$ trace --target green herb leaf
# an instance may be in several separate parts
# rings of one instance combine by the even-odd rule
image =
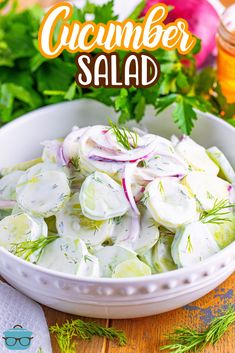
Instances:
[[[76,353],[77,351],[76,345],[73,338],[79,338],[83,340],[88,340],[92,339],[92,337],[96,336],[100,337],[104,337],[112,341],[116,340],[120,346],[126,345],[127,339],[123,331],[117,330],[114,328],[107,328],[100,325],[94,322],[85,322],[79,319],[76,320],[68,321],[60,327],[57,323],[55,326],[51,326],[49,329],[51,333],[56,335],[57,340],[61,353]]]
[[[35,253],[36,252],[38,252],[38,254],[36,262],[38,261],[45,247],[53,242],[60,237],[56,235],[49,235],[48,237],[44,237],[44,236],[41,237],[36,240],[30,241],[26,241],[19,243],[12,243],[11,246],[10,252],[17,256],[22,258],[27,261],[29,261],[31,255]]]
[[[193,110],[193,106],[184,96],[178,95],[176,101],[176,106],[173,112],[173,115],[174,121],[178,126],[186,135],[190,135],[193,127],[194,125],[194,121],[197,117],[195,111]]]
[[[39,5],[20,12],[16,11],[16,0],[9,13],[0,16],[0,125],[4,124],[23,114],[42,106],[68,100],[87,98],[93,99],[114,108],[119,115],[119,123],[123,124],[131,120],[139,121],[144,117],[146,105],[151,105],[155,107],[158,114],[173,103],[177,103],[173,117],[179,128],[185,133],[191,132],[196,116],[194,108],[212,113],[223,118],[233,125],[235,121],[231,118],[235,115],[235,104],[229,104],[223,94],[214,69],[209,68],[196,72],[195,55],[200,49],[200,39],[191,53],[183,57],[175,50],[169,51],[158,49],[150,53],[159,61],[161,68],[161,77],[156,85],[145,89],[131,87],[127,89],[111,88],[82,88],[77,86],[75,82],[76,67],[74,63],[74,55],[64,51],[59,58],[51,60],[43,57],[39,51],[37,39],[40,24],[44,11]],[[106,23],[117,18],[114,12],[114,1],[110,1],[102,5],[96,5],[88,0],[82,10],[74,6],[70,22],[74,20],[84,22],[89,14],[94,15],[95,22]],[[142,0],[130,16],[137,21],[145,5],[146,1]],[[126,51],[118,51],[122,64]],[[1,0],[0,9],[8,5],[8,0]],[[54,38],[56,41],[60,28],[60,24],[55,29]],[[10,87],[4,85],[13,84],[18,86],[18,93]],[[187,66],[183,65],[182,60],[187,60]]]
[[[130,150],[137,147],[138,145],[138,136],[136,132],[131,132],[128,128],[120,127],[111,120],[109,118],[109,123],[114,134],[115,134],[117,142],[122,145],[125,149]]]
[[[79,217],[79,222],[81,226],[87,229],[97,231],[101,228],[104,223],[104,221],[102,220],[94,220],[87,217],[83,215],[82,211],[81,206],[80,204],[76,204],[74,205],[73,206],[73,210],[72,215]]]
[[[215,200],[213,208],[211,210],[202,212],[201,216],[200,217],[200,221],[204,223],[221,224],[231,221],[229,217],[231,213],[231,211],[235,208],[235,204],[230,204],[228,200]]]
[[[215,345],[222,337],[228,329],[235,321],[235,311],[233,307],[229,307],[227,311],[221,316],[213,319],[211,323],[207,329],[201,332],[197,331],[192,328],[186,327],[178,328],[171,334],[166,336],[170,343],[162,347],[161,346],[161,350],[168,350],[169,352],[176,353],[199,352],[209,345]]]
[[[141,17],[140,16],[146,5],[146,0],[142,0],[135,8],[129,16],[127,17],[128,19],[137,20]]]
[[[101,22],[106,24],[108,21],[113,20],[114,22],[119,17],[114,14],[114,0],[112,0],[102,5],[94,6],[94,11],[93,9],[94,17],[94,21],[95,23],[99,23]]]
[[[1,10],[6,7],[9,2],[9,0],[1,0],[0,3],[0,10]]]

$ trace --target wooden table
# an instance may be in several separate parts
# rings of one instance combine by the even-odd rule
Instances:
[[[94,320],[106,326],[113,326],[126,332],[128,339],[128,345],[125,347],[118,347],[116,344],[108,342],[106,339],[96,338],[89,342],[78,341],[78,353],[159,353],[161,345],[165,344],[164,335],[172,331],[176,326],[187,325],[202,330],[219,310],[234,302],[235,282],[235,274],[214,291],[197,301],[185,307],[168,313],[150,317],[128,320]],[[229,331],[215,347],[210,347],[204,350],[203,353],[235,353],[235,326],[229,330]],[[66,314],[44,307],[44,311],[49,325],[60,324],[64,323],[68,319],[72,319],[74,316]],[[55,0],[20,0],[19,2],[21,7],[25,7],[37,3],[46,6],[56,2]],[[53,353],[61,353],[54,337],[52,337]],[[234,2],[230,0],[223,0],[223,4]]]
[[[160,346],[166,343],[164,335],[170,332],[177,326],[189,326],[196,329],[203,329],[218,312],[220,310],[227,307],[230,304],[234,304],[235,282],[235,274],[219,287],[206,296],[195,302],[180,309],[167,313],[150,317],[126,320],[94,320],[106,326],[113,326],[126,332],[128,339],[128,345],[125,347],[120,347],[113,343],[107,342],[107,339],[96,338],[89,342],[78,341],[78,353],[160,353]],[[215,347],[206,348],[202,353],[235,353],[235,326],[228,331],[228,332]],[[45,314],[49,325],[53,325],[57,323],[61,324],[74,316],[66,314],[44,307]],[[54,338],[52,336],[53,353],[61,353]]]

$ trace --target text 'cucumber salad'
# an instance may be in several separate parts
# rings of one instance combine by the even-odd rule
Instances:
[[[225,247],[235,240],[235,216],[234,211],[235,193],[234,189],[235,173],[225,155],[215,146],[207,150],[186,136],[179,138],[173,136],[171,140],[136,129],[121,128],[111,121],[109,126],[74,127],[71,133],[64,139],[51,140],[43,142],[43,152],[41,158],[1,170],[0,189],[0,245],[16,255],[28,261],[46,268],[83,277],[109,277],[118,278],[144,276],[168,271],[197,264]]]

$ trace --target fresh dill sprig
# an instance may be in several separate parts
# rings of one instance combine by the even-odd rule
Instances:
[[[121,144],[125,149],[130,150],[134,148],[137,148],[138,144],[138,135],[136,132],[132,132],[126,127],[120,127],[116,124],[110,119],[109,118],[109,123],[112,130],[116,137],[117,142]]]
[[[149,192],[144,192],[143,195],[140,200],[140,204],[144,205],[145,207],[146,205],[147,200],[151,197],[150,196]]]
[[[190,235],[188,235],[187,244],[186,248],[187,248],[188,253],[192,253],[193,252],[193,248]]]
[[[228,215],[231,214],[231,210],[229,210],[235,208],[235,204],[230,204],[228,200],[215,200],[214,205],[212,209],[207,211],[203,211],[200,217],[200,221],[204,223],[222,224],[229,221]]]
[[[80,204],[74,204],[73,207],[73,212],[70,214],[79,218],[79,222],[81,226],[87,229],[92,230],[99,231],[102,226],[104,223],[104,221],[102,220],[94,220],[87,217],[83,215],[82,211],[81,206]]]
[[[37,258],[36,262],[38,261],[41,255],[44,248],[48,245],[55,241],[55,240],[59,238],[59,236],[57,235],[50,235],[47,237],[41,236],[41,237],[35,240],[26,241],[18,243],[12,243],[11,245],[10,252],[17,256],[22,258],[26,260],[27,262],[30,258],[30,256],[36,252],[39,252]]]
[[[80,172],[81,171],[80,164],[80,158],[78,157],[72,157],[70,161],[70,163],[76,172]]]
[[[163,226],[160,226],[159,229],[160,235],[165,236],[174,236],[175,234],[174,232],[168,229]]]
[[[171,334],[167,336],[170,343],[162,347],[161,346],[161,350],[167,350],[172,353],[180,353],[199,352],[209,345],[215,345],[221,338],[225,333],[230,326],[235,322],[235,311],[231,305],[223,315],[213,319],[207,329],[203,331],[199,332],[191,328],[187,327],[178,328]]]
[[[162,181],[160,181],[159,184],[159,190],[161,194],[164,194],[165,193]]]
[[[116,340],[121,347],[127,344],[127,340],[126,336],[124,332],[120,330],[116,330],[115,328],[107,328],[100,325],[94,322],[85,322],[79,319],[75,319],[77,320],[65,321],[67,322],[60,327],[57,323],[55,326],[51,326],[49,329],[51,333],[56,335],[56,337],[61,353],[77,353],[76,344],[73,338],[79,338],[83,340],[91,340],[95,336],[104,337],[112,341]]]
[[[118,216],[116,217],[115,217],[112,219],[115,225],[118,225],[122,222],[123,216]]]

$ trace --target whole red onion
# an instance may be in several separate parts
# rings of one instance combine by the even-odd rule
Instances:
[[[158,3],[163,3],[168,6],[172,6],[173,8],[170,12],[165,22],[168,23],[173,21],[179,18],[184,18],[189,24],[189,30],[196,36],[201,39],[202,43],[202,48],[200,52],[196,58],[198,67],[202,65],[209,55],[214,51],[216,44],[216,34],[219,23],[219,17],[216,11],[212,5],[206,0],[189,0],[185,1],[179,0],[164,0],[160,1],[154,0],[147,0],[147,4],[142,14],[145,15],[150,8],[154,5]]]

